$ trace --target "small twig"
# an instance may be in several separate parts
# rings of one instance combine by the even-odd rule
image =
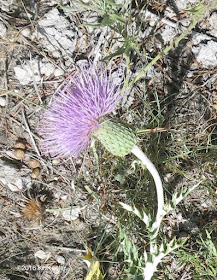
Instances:
[[[15,119],[12,115],[10,115],[10,119],[23,128],[23,129],[27,131],[26,127],[24,126],[26,125],[24,125],[19,121]],[[33,133],[32,134],[36,139],[40,140],[40,138],[36,135]]]
[[[147,11],[146,9],[145,14],[146,17],[153,16],[157,18],[157,21],[158,19],[160,24],[161,22],[167,25],[177,29],[178,27],[178,22],[171,21],[170,19],[166,18],[162,18],[159,16],[153,13],[148,10]]]
[[[32,66],[32,59],[31,52],[29,52],[30,58],[30,62],[28,63],[32,72],[33,84],[39,100],[42,105],[43,103],[41,99],[41,97],[39,93],[37,85],[35,79],[34,72]],[[40,72],[40,69],[39,70]]]
[[[17,103],[11,110],[11,114],[12,112],[17,110],[17,107],[18,109],[21,105],[22,104],[24,103],[25,99],[22,99],[18,102]],[[30,93],[28,93],[26,100],[28,100],[29,95],[31,95],[31,91]]]
[[[87,251],[85,250],[73,248],[66,247],[56,246],[44,245],[47,247],[52,248],[58,250],[66,251],[67,252],[82,253],[86,253]]]
[[[37,154],[40,158],[41,156],[41,155],[37,146],[33,137],[32,133],[30,129],[27,121],[25,115],[24,111],[22,109],[22,113],[23,119],[26,129],[30,136],[30,138]]]
[[[38,104],[27,98],[22,96],[22,95],[11,90],[6,90],[8,89],[2,88],[0,86],[0,96],[8,96],[6,95],[10,94],[14,96],[18,97],[24,101],[26,101],[26,102],[34,105],[39,107],[43,109],[44,109],[46,108],[42,105]]]
[[[144,134],[149,133],[164,132],[169,130],[165,128],[156,127],[156,128],[145,129],[141,129],[136,131],[137,134]]]
[[[98,60],[99,60],[100,52],[100,46],[104,43],[105,37],[107,30],[107,28],[105,27],[100,36],[98,40],[98,42],[94,49],[93,50],[89,55],[90,58],[93,54],[94,52],[94,57],[93,64],[97,64]]]

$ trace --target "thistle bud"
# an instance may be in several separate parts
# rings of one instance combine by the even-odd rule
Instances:
[[[94,134],[98,140],[102,143],[109,152],[116,156],[118,156],[122,157],[130,153],[134,145],[136,144],[137,140],[136,134],[134,133],[133,129],[126,125],[116,121],[112,120],[105,120],[100,124],[99,129],[94,132]]]

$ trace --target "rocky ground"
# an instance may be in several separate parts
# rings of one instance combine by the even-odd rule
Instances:
[[[98,8],[86,9],[75,1],[31,1],[1,0],[0,7],[0,144],[0,274],[2,279],[84,279],[87,272],[87,266],[83,260],[88,245],[94,256],[102,261],[102,269],[106,279],[122,279],[125,272],[121,250],[116,254],[118,246],[117,234],[120,223],[129,230],[138,244],[143,237],[141,227],[132,217],[126,223],[126,217],[118,202],[123,201],[152,207],[156,195],[149,176],[140,166],[136,172],[132,167],[134,158],[130,156],[123,160],[112,156],[96,142],[96,154],[91,148],[86,154],[67,162],[43,156],[40,149],[41,136],[38,132],[40,117],[60,83],[71,74],[82,61],[91,60],[96,64],[103,59],[108,64],[112,61],[113,69],[122,68],[125,76],[133,80],[147,63],[174,41],[191,24],[192,14],[189,9],[197,4],[197,0],[151,1],[130,1],[115,1],[123,7],[118,10],[127,21],[125,28],[127,37],[105,24],[96,25],[103,22],[103,15]],[[208,9],[193,31],[158,60],[130,89],[116,112],[116,116],[138,129],[148,129],[140,135],[140,145],[157,166],[164,182],[166,196],[169,198],[175,189],[191,186],[201,180],[201,184],[183,203],[179,208],[168,216],[162,228],[162,232],[169,237],[189,236],[188,249],[198,250],[195,242],[207,228],[216,243],[217,233],[216,141],[217,77],[217,9]],[[193,279],[194,272],[192,263],[180,264],[176,257],[168,256],[156,279]],[[124,49],[131,41],[129,52]],[[168,275],[163,277],[162,270]]]

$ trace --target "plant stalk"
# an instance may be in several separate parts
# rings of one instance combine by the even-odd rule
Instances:
[[[157,194],[158,203],[158,207],[155,221],[152,226],[152,230],[156,230],[153,235],[152,240],[156,237],[159,230],[162,219],[165,213],[164,208],[164,196],[162,182],[158,172],[156,168],[153,163],[149,160],[142,150],[136,145],[134,145],[131,151],[135,156],[141,160],[141,161],[147,168],[151,174],[154,180],[156,188]]]

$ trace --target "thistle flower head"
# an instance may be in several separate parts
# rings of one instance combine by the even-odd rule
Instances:
[[[91,135],[100,127],[100,120],[102,117],[115,110],[117,102],[121,99],[120,90],[120,85],[117,85],[112,76],[111,69],[107,70],[101,63],[97,69],[92,63],[81,66],[75,74],[59,88],[49,107],[43,115],[40,125],[40,131],[43,136],[43,139],[41,147],[45,154],[50,153],[54,158],[63,157],[68,158],[73,157],[77,157],[81,151],[85,150],[89,144]]]

